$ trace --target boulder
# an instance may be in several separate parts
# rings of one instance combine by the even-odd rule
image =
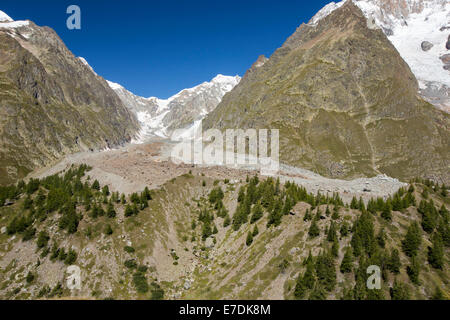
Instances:
[[[449,50],[450,50],[450,35],[449,35],[446,45],[446,49]]]
[[[446,65],[450,64],[450,54],[446,54],[440,57],[440,58],[442,62]]]
[[[206,239],[205,243],[205,247],[208,248],[212,248],[214,247],[214,243],[213,238],[210,237]]]
[[[433,44],[427,41],[423,41],[421,45],[422,50],[425,51],[429,51],[433,46]]]

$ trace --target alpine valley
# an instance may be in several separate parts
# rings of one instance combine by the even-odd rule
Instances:
[[[295,31],[269,58],[261,55],[242,77],[219,75],[197,86],[183,90],[167,99],[141,97],[97,74],[84,58],[75,56],[51,28],[38,26],[31,21],[16,21],[0,10],[0,299],[32,300],[37,299],[212,299],[407,300],[450,300],[450,200],[449,193],[450,171],[450,3],[445,0],[346,0],[330,3]],[[280,129],[280,172],[267,177],[251,166],[211,166],[172,162],[170,152],[177,141],[193,139],[198,129]],[[381,269],[381,289],[367,287],[369,265]],[[187,303],[184,313],[210,313],[210,309],[195,309]]]

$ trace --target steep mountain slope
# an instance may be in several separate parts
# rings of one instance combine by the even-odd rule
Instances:
[[[104,79],[100,78],[79,59],[72,54],[53,30],[47,27],[40,27],[29,21],[12,21],[3,17],[0,26],[0,183],[6,183],[22,177],[35,168],[49,163],[67,153],[94,148],[104,148],[125,143],[134,136],[139,127],[135,116],[130,113]]]
[[[418,83],[410,69],[379,27],[366,19],[360,9],[349,1],[318,21],[316,25],[303,24],[268,61],[245,76],[242,80],[204,121],[204,128],[280,128],[280,157],[283,162],[313,170],[325,176],[347,178],[364,175],[371,176],[381,172],[402,179],[408,179],[419,175],[449,182],[450,140],[449,116],[418,97]]]
[[[448,265],[450,238],[448,205],[450,200],[441,187],[425,181],[401,190],[385,201],[381,198],[369,202],[366,208],[362,201],[353,200],[351,204],[344,205],[338,195],[309,194],[302,188],[291,183],[279,184],[273,179],[250,178],[246,181],[216,180],[199,172],[185,174],[166,183],[160,189],[124,196],[113,193],[88,177],[90,167],[72,167],[61,174],[0,190],[0,299],[82,298],[87,299],[392,299],[429,299],[436,296],[436,288],[440,288],[442,300],[450,294]],[[383,276],[380,290],[366,290],[367,268],[370,264],[379,266]],[[68,268],[71,264],[80,268],[80,288],[70,288]],[[13,203],[4,208],[2,199],[7,194]],[[411,227],[417,226],[419,232],[408,235]]]
[[[433,104],[450,113],[450,69],[447,55],[449,49],[446,45],[450,38],[450,2],[445,0],[352,0],[361,9],[366,17],[382,28],[384,32],[403,58],[408,64],[419,82],[419,87],[421,95]],[[346,0],[336,3],[332,2],[315,15],[309,23],[313,25],[331,12],[344,4]]]
[[[209,82],[205,82],[193,88],[183,90],[177,94],[166,100],[155,98],[144,98],[137,96],[130,92],[120,85],[112,82],[108,82],[111,87],[119,96],[123,102],[129,109],[135,113],[142,125],[142,129],[140,133],[138,141],[144,141],[148,136],[170,137],[173,130],[186,128],[188,130],[205,117],[209,113],[216,108],[225,94],[233,89],[240,81],[239,75],[234,77],[228,76],[218,75]]]

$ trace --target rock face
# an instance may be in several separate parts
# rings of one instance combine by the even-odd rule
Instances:
[[[129,112],[115,93],[110,88],[104,79],[100,78],[80,60],[71,53],[53,30],[47,27],[39,27],[30,21],[0,21],[0,183],[10,183],[17,179],[25,176],[29,171],[54,161],[67,153],[97,148],[105,148],[119,145],[131,140],[139,127],[135,116]]]
[[[433,44],[427,41],[423,41],[425,42],[422,42],[421,47],[423,51],[429,51],[433,46]]]
[[[283,162],[315,171],[329,177],[343,177],[372,176],[382,173],[403,179],[419,176],[441,177],[448,181],[448,172],[450,135],[449,130],[449,116],[417,97],[418,83],[410,69],[380,28],[368,28],[367,19],[356,5],[349,1],[314,24],[302,25],[264,65],[244,77],[236,88],[226,95],[220,105],[205,119],[203,128],[280,128],[280,157]]]

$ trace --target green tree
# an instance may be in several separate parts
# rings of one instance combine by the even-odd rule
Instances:
[[[412,222],[407,231],[407,233],[403,241],[402,242],[402,248],[405,254],[410,257],[416,256],[416,255],[421,244],[421,235],[420,228],[417,222]]]
[[[444,263],[444,248],[441,236],[437,233],[435,233],[433,237],[432,242],[433,246],[428,248],[428,261],[433,268],[438,269],[443,269]]]
[[[92,189],[99,191],[100,189],[100,185],[98,180],[95,180],[93,184],[92,185]]]
[[[388,221],[392,221],[392,209],[389,203],[386,202],[381,213],[381,217],[385,220]]]
[[[410,293],[408,288],[405,284],[401,283],[396,280],[395,279],[393,287],[390,290],[390,295],[392,300],[410,300]]]
[[[396,274],[400,273],[401,263],[401,262],[398,249],[393,249],[389,260],[387,266],[390,271]]]
[[[252,235],[254,237],[256,237],[259,233],[259,231],[257,225],[255,225]]]
[[[247,238],[246,241],[246,245],[249,246],[253,243],[253,236],[251,232],[248,232]]]
[[[411,281],[412,282],[417,285],[421,284],[420,283],[419,277],[420,273],[420,266],[418,258],[414,256],[411,260],[411,264],[407,267],[407,273]]]
[[[312,222],[308,232],[308,235],[312,238],[314,238],[320,235],[320,230],[315,219]]]
[[[256,222],[260,219],[262,218],[263,214],[263,209],[262,207],[259,203],[255,205],[252,210],[252,217],[251,215],[250,223],[252,224]]]
[[[348,273],[352,272],[353,268],[353,256],[352,249],[349,247],[347,248],[340,266],[340,269],[341,273]]]
[[[41,231],[38,236],[37,243],[38,248],[42,248],[46,246],[47,246],[48,242],[51,239],[46,231]]]
[[[113,234],[113,230],[110,224],[106,224],[104,231],[105,235],[111,235]]]

